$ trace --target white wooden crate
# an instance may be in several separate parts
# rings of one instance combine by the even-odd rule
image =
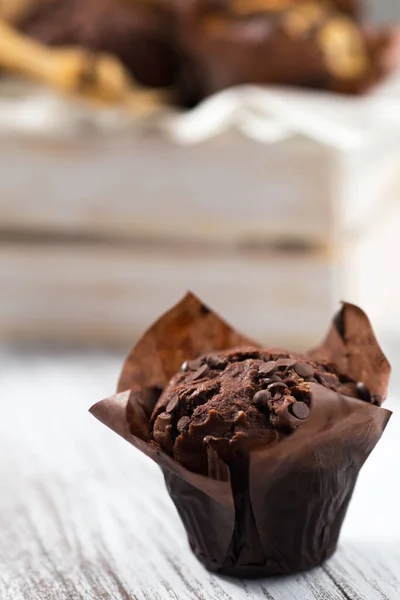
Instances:
[[[62,343],[105,343],[127,347],[166,309],[191,289],[248,335],[272,345],[281,345],[293,348],[308,348],[320,340],[340,300],[345,299],[360,304],[368,312],[376,329],[383,334],[400,334],[400,284],[396,275],[396,260],[400,253],[400,205],[396,204],[374,220],[362,235],[345,242],[332,253],[305,251],[289,252],[270,249],[247,251],[224,246],[176,244],[127,244],[53,241],[48,243],[5,241],[0,245],[0,340],[43,341]]]
[[[154,133],[138,130],[134,136],[109,138],[40,140],[13,137],[0,139],[0,277],[3,285],[0,297],[0,335],[7,340],[43,340],[63,342],[130,344],[161,312],[191,288],[245,332],[268,343],[307,348],[320,339],[340,299],[359,301],[379,320],[399,298],[392,282],[385,300],[369,281],[368,267],[362,267],[365,254],[377,256],[387,242],[383,233],[366,233],[383,215],[390,219],[390,208],[400,194],[400,151],[396,153],[396,143],[377,143],[353,154],[339,154],[309,140],[297,138],[268,147],[231,133],[192,147],[178,146]],[[397,249],[397,236],[391,233],[391,241]],[[31,245],[17,241],[25,236]]]

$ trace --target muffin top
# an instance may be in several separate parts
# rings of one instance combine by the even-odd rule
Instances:
[[[179,373],[174,376],[159,398],[152,415],[152,441],[176,460],[191,470],[201,473],[207,473],[207,451],[204,441],[210,438],[237,440],[243,437],[258,439],[269,436],[272,442],[292,433],[304,423],[310,414],[311,402],[311,383],[317,383],[333,391],[373,403],[376,401],[365,386],[338,372],[333,364],[286,352],[246,347],[205,355],[193,360],[184,362]]]

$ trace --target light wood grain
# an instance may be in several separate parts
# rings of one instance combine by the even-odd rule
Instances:
[[[90,140],[76,134],[63,138],[60,132],[54,139],[0,139],[0,222],[3,229],[105,236],[115,238],[156,238],[187,241],[246,242],[278,243],[299,242],[312,246],[336,248],[373,222],[375,212],[397,198],[400,181],[400,154],[398,140],[376,140],[361,150],[344,153],[335,152],[309,140],[295,138],[281,144],[263,145],[233,133],[193,146],[179,146],[158,133],[137,128],[128,136],[100,136]]]
[[[398,462],[400,423],[396,416],[361,475],[343,532],[339,552],[323,567],[295,577],[247,581],[222,578],[207,573],[190,553],[183,530],[173,505],[165,491],[160,471],[150,461],[96,421],[86,411],[91,403],[113,392],[122,356],[114,355],[8,353],[3,351],[0,357],[0,599],[8,600],[266,600],[398,600],[400,585],[400,535]],[[388,406],[399,407],[393,400]]]
[[[0,247],[0,269],[2,284],[0,299],[0,332],[4,339],[45,339],[50,341],[91,343],[100,341],[127,346],[164,311],[191,289],[238,327],[245,329],[247,335],[263,340],[267,343],[305,348],[317,343],[325,332],[332,315],[338,306],[336,288],[336,264],[313,254],[292,254],[264,252],[215,252],[205,246],[195,249],[188,247],[148,246],[120,247],[104,245],[25,245],[6,244]]]
[[[237,135],[230,134],[203,144],[188,147],[175,144],[156,133],[138,131],[128,138],[123,136],[89,139],[80,138],[47,140],[11,139],[0,140],[0,221],[2,227],[19,230],[90,234],[129,238],[158,237],[175,240],[251,241],[282,242],[297,240],[313,245],[326,246],[328,237],[333,235],[332,198],[329,188],[330,152],[306,140],[295,140],[282,146],[266,147]]]
[[[271,248],[246,248],[211,244],[151,242],[116,244],[110,242],[78,239],[71,243],[64,239],[53,238],[47,243],[40,239],[5,239],[0,245],[0,274],[2,285],[0,297],[0,334],[3,340],[44,340],[61,343],[105,343],[126,347],[170,305],[174,304],[188,289],[192,289],[229,320],[248,334],[269,344],[304,349],[318,343],[341,299],[350,301],[364,307],[379,332],[400,331],[400,283],[392,274],[392,259],[399,254],[400,206],[393,206],[390,213],[374,217],[373,226],[360,237],[354,237],[351,244],[342,243],[336,254],[305,251],[278,251]]]

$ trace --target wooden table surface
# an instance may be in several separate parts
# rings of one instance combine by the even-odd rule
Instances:
[[[102,354],[14,353],[3,350],[0,357],[0,600],[168,600],[243,600],[253,598],[272,600],[398,600],[400,593],[400,494],[399,478],[400,417],[394,416],[382,440],[364,468],[346,522],[337,554],[321,568],[299,576],[251,581],[224,579],[207,573],[190,553],[182,526],[172,503],[164,489],[162,477],[156,466],[88,414],[87,409],[93,402],[112,393],[122,357]],[[390,398],[389,406],[396,410],[396,399]]]

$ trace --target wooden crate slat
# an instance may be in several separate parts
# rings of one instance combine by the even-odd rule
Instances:
[[[93,246],[39,246],[23,247],[12,245],[0,246],[0,264],[3,290],[0,296],[0,336],[4,339],[44,339],[62,342],[105,342],[117,344],[131,343],[161,313],[191,289],[247,334],[271,344],[289,344],[296,347],[314,344],[324,333],[334,309],[336,267],[334,262],[311,255],[298,257],[272,254],[215,256],[196,252],[152,251],[148,249]]]

